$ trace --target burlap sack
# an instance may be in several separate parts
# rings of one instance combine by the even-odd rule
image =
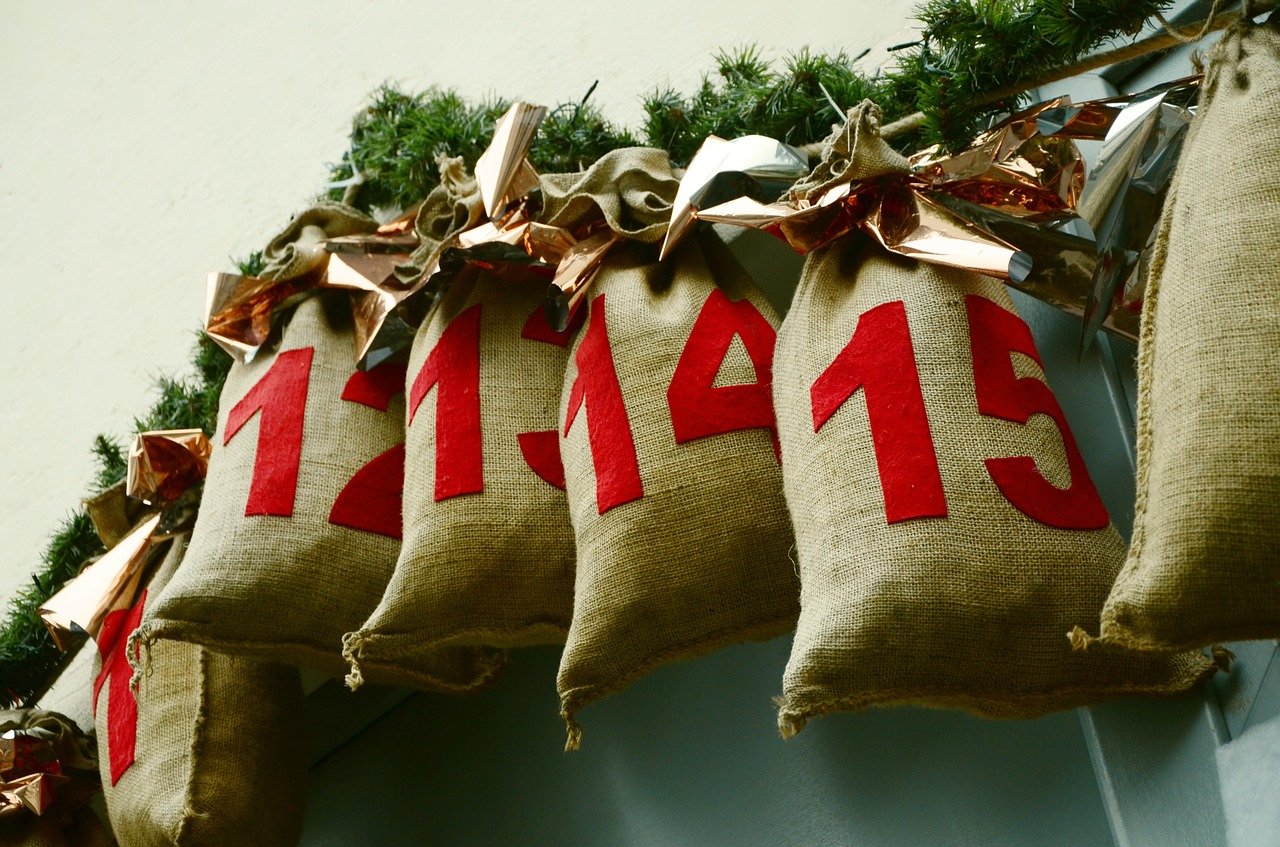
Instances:
[[[349,681],[356,684],[364,669],[387,665],[417,668],[439,642],[475,643],[509,647],[562,642],[572,613],[574,540],[565,494],[556,425],[570,332],[554,333],[544,314],[546,278],[506,279],[470,267],[456,277],[417,334],[408,368],[409,423],[406,436],[405,540],[396,569],[379,606],[361,629],[346,639],[355,672]]]
[[[797,732],[811,715],[903,702],[958,707],[991,717],[1029,717],[1122,694],[1176,692],[1191,686],[1212,666],[1199,654],[1127,654],[1118,650],[1073,651],[1065,634],[1074,622],[1100,608],[1123,558],[1123,542],[1110,522],[1057,403],[1045,382],[1030,333],[998,280],[892,257],[858,235],[811,253],[776,348],[774,389],[787,502],[795,528],[801,581],[801,613],[780,701],[779,725],[785,737]]]
[[[264,846],[297,844],[301,833],[307,778],[304,701],[297,668],[222,655],[183,642],[163,641],[153,647],[146,667],[136,676],[136,692],[129,689],[129,668],[108,658],[107,675],[97,674],[94,705],[102,783],[111,823],[121,847],[163,847],[251,843]],[[185,539],[175,539],[139,606],[144,606],[169,581],[185,550]],[[129,623],[138,619],[126,614],[114,650],[127,649]],[[129,698],[129,704],[113,703],[115,697]]]
[[[1128,558],[1101,615],[1102,641],[1145,649],[1195,647],[1219,641],[1280,637],[1280,372],[1275,363],[1280,344],[1280,306],[1274,253],[1280,227],[1280,27],[1273,23],[1233,27],[1212,50],[1201,103],[1168,198],[1149,279],[1140,339],[1137,449],[1138,479],[1134,534]]]
[[[572,348],[562,404],[561,449],[578,552],[573,620],[557,678],[570,749],[581,741],[574,713],[660,664],[703,654],[737,641],[770,637],[790,629],[797,611],[797,585],[788,553],[792,540],[784,506],[768,388],[776,314],[722,244],[710,234],[689,238],[661,265],[652,246],[632,243],[610,255],[590,293],[589,315]],[[651,192],[619,206],[660,212],[660,200],[670,204],[671,194]],[[661,225],[639,240],[662,238]],[[617,219],[635,221],[636,213],[625,210]]]
[[[355,373],[349,304],[345,294],[328,293],[308,299],[293,312],[276,351],[233,368],[225,385],[203,499],[188,556],[176,576],[148,610],[143,628],[145,641],[170,638],[194,642],[219,651],[314,666],[338,677],[347,669],[341,655],[341,637],[359,625],[378,602],[393,570],[400,544],[400,498],[403,481],[403,365],[388,363],[366,373]],[[455,649],[439,653],[429,668],[374,680],[448,691],[468,690],[490,678],[496,660],[473,650]]]

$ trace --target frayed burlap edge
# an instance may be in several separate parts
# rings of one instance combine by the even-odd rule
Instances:
[[[196,775],[201,767],[208,715],[209,687],[209,658],[207,650],[199,649],[199,685],[196,719],[192,731],[186,764],[187,770],[183,788],[184,797],[181,815],[173,835],[173,844],[177,847],[187,844],[190,831],[196,820],[210,814],[197,812],[195,795]]]
[[[154,621],[142,625],[130,638],[129,661],[134,670],[134,679],[145,673],[150,663],[150,648],[158,640],[174,640],[193,643],[212,651],[281,663],[314,667],[335,678],[341,678],[348,668],[341,652],[332,648],[327,649],[305,642],[274,642],[267,644],[255,642],[197,638],[189,637],[185,624],[167,621]],[[488,686],[506,665],[506,656],[485,656],[478,666],[478,672],[474,678],[465,682],[447,680],[428,674],[393,667],[385,678],[380,675],[376,681],[380,684],[444,693],[465,694],[476,692]]]
[[[606,685],[577,686],[560,693],[560,715],[566,726],[565,752],[580,750],[583,732],[574,715],[581,709],[623,689],[640,677],[660,666],[676,660],[692,660],[709,654],[717,650],[742,642],[767,640],[789,632],[795,627],[797,615],[793,613],[786,616],[724,630],[693,640],[674,645],[656,654]]]
[[[1147,534],[1146,517],[1149,498],[1149,469],[1154,448],[1151,415],[1151,393],[1156,355],[1155,315],[1158,307],[1160,284],[1167,258],[1174,209],[1177,203],[1182,165],[1180,161],[1165,202],[1148,276],[1140,325],[1137,370],[1138,387],[1136,433],[1137,476],[1133,532],[1126,560],[1113,585],[1113,592],[1142,570],[1142,558]],[[1101,613],[1099,635],[1094,637],[1077,627],[1067,635],[1076,649],[1085,649],[1096,643],[1138,651],[1157,652],[1193,650],[1223,642],[1274,637],[1274,626],[1252,626],[1226,629],[1205,627],[1175,640],[1136,630],[1122,623],[1120,618],[1128,617],[1131,604],[1108,600]],[[1210,80],[1206,79],[1200,107],[1183,146],[1184,152],[1191,147],[1207,112],[1211,107]],[[1221,55],[1231,41],[1244,35],[1257,25],[1246,19],[1232,27],[1215,46],[1210,57],[1210,64]]]
[[[401,663],[427,656],[434,650],[447,647],[488,647],[498,651],[548,645],[562,645],[568,633],[568,625],[563,619],[533,618],[513,627],[479,627],[460,631],[441,638],[425,639],[412,632],[384,633],[362,629],[344,634],[342,641],[342,656],[350,668],[344,682],[353,692],[364,684],[363,669],[367,668],[397,675],[415,673]]]
[[[1220,666],[1202,653],[1174,657],[1178,672],[1170,679],[1158,684],[1120,684],[1104,686],[1075,686],[1009,695],[980,695],[922,687],[882,689],[838,697],[823,697],[826,688],[813,686],[803,687],[773,699],[778,708],[778,725],[781,736],[787,740],[800,732],[811,718],[839,712],[851,712],[873,707],[912,705],[933,708],[957,708],[983,718],[998,719],[1034,719],[1052,712],[1076,708],[1126,696],[1149,696],[1172,697],[1181,694],[1215,674]]]

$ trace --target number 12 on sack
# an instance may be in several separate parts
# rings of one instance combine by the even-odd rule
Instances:
[[[280,352],[264,375],[229,412],[222,444],[228,445],[246,423],[260,413],[254,469],[245,510],[245,516],[293,516],[302,451],[305,415],[314,349],[309,347]],[[370,460],[352,476],[336,497],[328,519],[330,523],[397,539],[401,538],[401,503],[404,480],[404,446],[401,442]],[[345,385],[340,399],[387,413],[393,396],[403,392],[406,368],[403,363],[386,362],[368,371],[353,373]]]
[[[947,516],[947,504],[903,300],[878,305],[861,315],[852,338],[810,388],[814,433],[818,432],[860,388],[866,405],[888,523]],[[1012,355],[1017,352],[1042,365],[1028,326],[1019,317],[983,296],[967,295],[965,301],[970,337],[975,394],[978,414],[1025,425],[1033,414],[1045,414],[1054,421],[1061,436],[1071,483],[1060,489],[1044,477],[1032,456],[982,458],[988,474],[1006,501],[1033,520],[1061,529],[1098,530],[1110,521],[1058,402],[1047,385],[1037,378],[1016,376]]]

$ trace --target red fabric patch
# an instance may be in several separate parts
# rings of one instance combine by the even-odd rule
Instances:
[[[398,540],[402,538],[402,502],[404,483],[405,445],[401,443],[385,451],[363,466],[348,482],[336,498],[328,519],[333,524],[386,536]]]
[[[404,482],[405,447],[402,443],[385,451],[367,463],[351,478],[338,495],[329,515],[329,523],[382,535],[398,540],[402,537],[402,501]],[[402,363],[385,362],[367,371],[356,371],[349,379],[344,388],[342,399],[385,412],[394,396],[403,392],[407,367]]]
[[[586,404],[588,436],[596,479],[598,513],[603,514],[616,507],[644,497],[634,441],[608,338],[605,314],[605,294],[600,294],[592,302],[586,332],[575,356],[577,373],[571,387],[564,429],[567,436],[580,408]]]
[[[521,338],[543,342],[564,348],[568,347],[574,336],[585,320],[585,315],[581,300],[574,307],[564,331],[556,331],[547,319],[545,307],[539,306],[531,313],[522,330]]]
[[[261,410],[253,476],[245,510],[245,516],[264,515],[291,516],[293,512],[302,446],[306,403],[314,348],[302,348],[279,353],[269,369],[258,382],[229,412],[223,444],[227,445],[248,420]]]
[[[357,371],[348,379],[341,396],[342,400],[357,403],[384,412],[388,410],[391,399],[395,396],[404,392],[407,368],[406,364],[398,362],[385,362],[367,371]]]
[[[104,620],[97,641],[99,651],[103,658],[102,667],[93,687],[93,709],[95,716],[100,692],[105,680],[110,679],[107,725],[108,729],[107,741],[111,781],[113,787],[135,760],[138,708],[134,694],[129,685],[132,673],[127,654],[127,638],[139,627],[142,618],[147,593],[144,589],[133,608],[111,611]]]
[[[873,308],[861,315],[852,339],[810,388],[814,429],[816,434],[855,391],[863,388],[888,524],[914,519],[947,516],[947,506],[923,397],[904,302],[894,301]]]
[[[1021,353],[1043,366],[1027,323],[992,300],[976,295],[967,295],[966,304],[971,336],[971,347],[978,411],[984,415],[1025,425],[1033,414],[1042,413],[1053,419],[1061,433],[1072,484],[1064,490],[1047,481],[1030,456],[985,459],[986,469],[1004,497],[1017,509],[1040,523],[1063,529],[1096,530],[1108,526],[1110,517],[1095,487],[1056,397],[1044,382],[1034,377],[1016,377],[1011,352]]]
[[[554,430],[518,433],[517,439],[523,457],[529,467],[538,477],[559,490],[565,490],[565,472],[559,449],[559,434]]]
[[[410,389],[409,420],[411,425],[422,401],[432,388],[437,388],[435,421],[436,449],[434,500],[439,502],[453,497],[483,492],[483,465],[480,408],[480,336],[481,304],[476,304],[453,319],[423,364]]]
[[[742,429],[763,428],[768,430],[778,451],[775,416],[771,397],[772,361],[776,332],[749,300],[732,301],[718,288],[708,296],[694,323],[673,375],[667,394],[676,444]],[[735,335],[741,338],[756,373],[757,382],[715,387],[714,382]]]

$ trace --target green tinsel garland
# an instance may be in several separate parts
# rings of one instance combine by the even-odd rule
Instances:
[[[756,132],[799,145],[823,138],[845,108],[869,98],[879,103],[889,121],[918,110],[926,114],[922,129],[895,141],[904,151],[937,142],[955,150],[968,142],[992,115],[1016,107],[1016,101],[972,106],[974,98],[1073,62],[1117,36],[1136,34],[1151,15],[1166,10],[1172,0],[926,0],[916,13],[924,27],[920,41],[898,49],[899,70],[870,78],[858,72],[847,53],[828,55],[801,50],[775,70],[752,48],[716,54],[716,70],[691,94],[660,88],[644,98],[644,124],[634,132],[611,124],[590,101],[591,88],[581,100],[553,108],[541,127],[529,158],[543,172],[579,171],[610,150],[643,143],[669,150],[675,163],[684,165],[709,133],[728,138]],[[496,100],[470,104],[454,92],[433,88],[415,95],[384,86],[354,120],[348,153],[330,168],[335,183],[351,179],[358,170],[363,180],[355,203],[362,208],[403,209],[426,196],[437,183],[436,155],[462,156],[471,166],[489,142],[494,124],[508,103]],[[86,515],[79,510],[67,518],[52,539],[31,585],[14,597],[0,639],[0,705],[24,704],[41,694],[64,663],[35,610],[103,548]],[[231,359],[202,335],[195,351],[193,377],[159,381],[160,397],[146,417],[134,421],[136,430],[200,427],[213,433],[219,396]],[[126,461],[119,443],[100,435],[92,448],[99,465],[98,490],[122,479]],[[239,264],[242,272],[251,275],[260,269],[260,256]],[[340,199],[343,189],[334,188],[329,195]]]

